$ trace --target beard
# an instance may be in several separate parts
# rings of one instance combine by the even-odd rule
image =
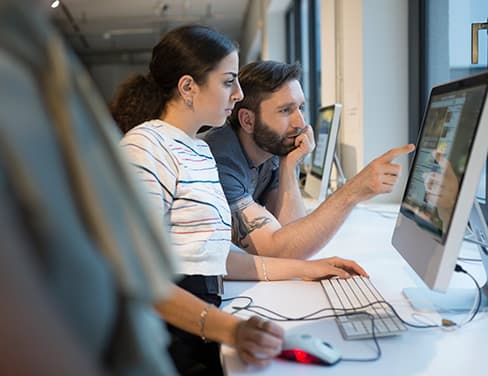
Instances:
[[[257,114],[256,121],[254,126],[253,139],[258,146],[265,151],[278,156],[287,156],[290,152],[296,148],[294,142],[290,144],[286,144],[285,140],[289,135],[282,136],[276,132],[267,124],[262,121],[260,114]]]

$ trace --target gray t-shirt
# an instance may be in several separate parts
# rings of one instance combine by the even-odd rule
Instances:
[[[209,145],[217,163],[220,181],[232,213],[236,211],[240,211],[249,206],[254,202],[264,206],[266,195],[272,190],[278,187],[278,176],[279,158],[275,156],[267,160],[260,166],[254,166],[244,151],[236,134],[230,125],[210,130],[204,137],[205,140]]]

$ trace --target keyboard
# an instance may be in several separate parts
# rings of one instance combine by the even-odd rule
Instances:
[[[378,303],[366,308],[359,308],[371,303],[385,300],[369,279],[359,276],[355,276],[348,279],[340,279],[336,278],[323,280],[320,281],[326,296],[335,314],[340,315],[353,312],[358,314],[336,317],[336,321],[344,339],[348,340],[372,338],[372,317],[366,314],[360,314],[360,312],[366,312],[370,314],[374,317],[374,329],[376,337],[381,337],[397,335],[407,330],[406,326],[399,320],[390,307],[385,304]]]

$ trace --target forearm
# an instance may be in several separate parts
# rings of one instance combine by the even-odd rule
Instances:
[[[201,335],[201,319],[200,315],[208,304],[195,296],[177,286],[175,286],[167,299],[156,304],[156,308],[165,321],[176,327],[196,335]],[[222,311],[212,305],[209,309],[205,319],[203,334],[207,339],[233,346],[235,345],[235,334],[240,319]]]
[[[302,258],[308,258],[325,246],[337,231],[356,204],[380,194],[391,192],[398,178],[400,171],[400,166],[391,162],[395,158],[413,150],[413,145],[406,145],[399,148],[392,149],[374,160],[325,201],[313,212],[307,216],[284,225],[276,217],[277,210],[273,211],[255,204],[244,209],[233,213],[233,241],[250,253],[275,257]],[[284,193],[281,193],[279,202],[283,204],[285,200]]]
[[[273,257],[306,259],[312,256],[327,244],[338,230],[352,210],[357,202],[347,189],[343,189],[332,195],[311,213],[307,216],[283,227],[273,233],[267,242],[261,242],[261,248],[256,250],[258,254]]]
[[[285,280],[295,278],[306,278],[304,271],[306,267],[306,262],[302,260],[293,260],[277,258],[256,256],[245,253],[230,251],[227,261],[227,279],[236,280]]]
[[[392,178],[395,182],[399,171],[394,165],[390,170],[384,170],[376,165],[382,160],[379,159],[357,174],[309,215],[300,220],[291,223],[272,233],[271,238],[266,242],[260,242],[260,248],[257,249],[257,253],[267,256],[297,258],[308,258],[326,245],[338,230],[352,210],[360,202],[366,200],[380,193],[391,191],[392,182],[386,184],[382,179]],[[370,187],[367,183],[371,174],[376,177],[374,184]],[[412,149],[408,147],[400,148],[398,152]]]

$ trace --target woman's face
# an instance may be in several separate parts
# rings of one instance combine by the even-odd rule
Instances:
[[[206,83],[200,86],[197,94],[193,99],[193,105],[198,114],[199,121],[201,125],[218,126],[224,125],[226,119],[231,113],[234,107],[235,103],[243,99],[243,93],[237,78],[238,72],[238,52],[234,51],[221,60],[215,69],[209,72]]]

